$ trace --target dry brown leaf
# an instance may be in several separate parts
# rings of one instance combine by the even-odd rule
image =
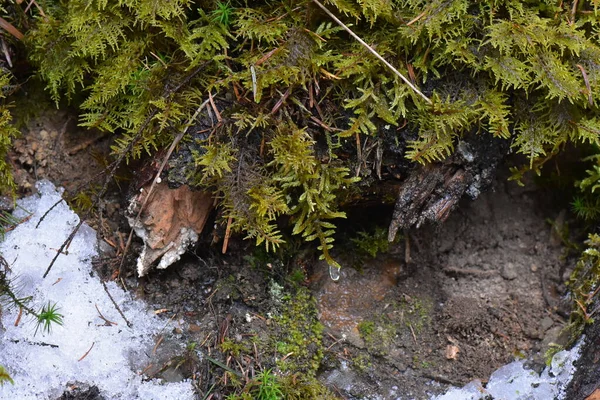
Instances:
[[[138,274],[141,276],[145,275],[155,261],[162,258],[157,268],[165,268],[179,259],[188,246],[196,241],[198,236],[202,231],[213,206],[213,200],[211,194],[201,191],[193,191],[185,185],[173,190],[165,183],[159,183],[155,187],[147,202],[139,222],[134,228],[139,237],[143,238],[145,246],[138,260]],[[141,193],[144,197],[148,187],[144,187]],[[139,202],[139,198],[133,201]]]

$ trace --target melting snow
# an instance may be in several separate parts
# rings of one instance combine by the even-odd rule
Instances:
[[[524,361],[515,361],[500,368],[492,374],[488,383],[484,389],[480,381],[474,381],[460,389],[456,388],[452,389],[445,394],[434,398],[433,400],[484,400],[490,394],[492,399],[507,400],[537,400],[564,399],[563,391],[570,381],[575,370],[573,363],[579,358],[580,345],[584,339],[580,339],[579,344],[569,351],[561,351],[554,356],[550,365],[540,374],[524,368]]]
[[[155,381],[144,382],[138,371],[144,368],[143,354],[151,351],[155,337],[164,326],[164,322],[148,311],[142,302],[136,301],[112,282],[106,284],[116,302],[132,324],[130,329],[118,313],[92,269],[91,260],[96,254],[96,232],[84,224],[65,254],[60,256],[45,280],[42,276],[56,252],[80,219],[63,201],[49,213],[36,229],[42,215],[61,198],[61,193],[47,180],[37,184],[39,194],[19,201],[19,205],[33,214],[31,218],[6,235],[5,241],[0,244],[0,251],[17,277],[20,296],[32,296],[34,308],[38,309],[49,301],[57,302],[64,317],[64,326],[54,326],[51,333],[34,335],[35,323],[25,320],[15,327],[18,310],[4,310],[0,327],[0,364],[7,368],[15,381],[14,385],[7,384],[0,388],[0,399],[55,399],[65,391],[68,383],[80,382],[98,386],[103,397],[109,399],[182,400],[195,398],[190,382],[162,383]],[[479,400],[488,395],[504,400],[545,400],[562,397],[562,391],[570,380],[574,371],[573,363],[579,355],[579,347],[556,354],[550,366],[540,375],[524,368],[524,361],[516,361],[501,368],[494,372],[485,388],[477,380],[460,389],[454,388],[433,400]],[[119,323],[115,326],[107,326],[99,316],[96,305],[106,319]],[[18,217],[27,216],[23,211]]]
[[[33,296],[32,304],[37,310],[49,301],[57,302],[64,319],[63,326],[54,325],[51,333],[34,335],[35,323],[27,318],[15,327],[18,310],[4,310],[0,328],[0,364],[6,367],[15,381],[14,385],[7,384],[0,388],[0,399],[55,399],[63,393],[68,383],[81,382],[97,386],[105,399],[141,399],[182,400],[195,398],[190,382],[168,383],[162,384],[157,381],[144,381],[138,372],[146,366],[139,360],[153,349],[155,337],[166,323],[149,312],[143,303],[135,300],[112,282],[106,284],[115,301],[132,324],[131,329],[121,317],[92,269],[91,260],[96,254],[96,232],[84,224],[68,248],[68,253],[60,256],[45,280],[42,276],[61,245],[79,221],[78,216],[63,202],[54,208],[35,229],[43,214],[61,198],[61,194],[48,180],[37,184],[39,194],[19,201],[20,206],[33,214],[29,220],[7,234],[5,241],[0,244],[0,251],[10,265],[12,276],[16,276],[20,296]],[[96,305],[105,318],[119,325],[107,326],[100,317]],[[27,216],[21,211],[19,217]]]

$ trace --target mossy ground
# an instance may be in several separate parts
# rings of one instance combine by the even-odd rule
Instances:
[[[551,294],[561,286],[557,276],[565,261],[562,244],[552,244],[550,219],[555,220],[559,212],[541,205],[535,192],[501,181],[495,185],[496,192],[485,196],[478,202],[465,204],[444,227],[409,233],[413,263],[405,266],[405,238],[391,245],[388,253],[374,259],[364,254],[358,270],[346,268],[342,280],[333,286],[354,288],[361,298],[374,294],[364,279],[376,278],[390,290],[352,317],[357,324],[362,321],[363,344],[342,339],[342,332],[332,328],[324,317],[317,282],[328,282],[327,267],[314,261],[313,253],[299,244],[290,247],[285,255],[273,256],[233,237],[227,256],[218,255],[206,244],[167,271],[155,273],[142,281],[128,280],[128,287],[169,318],[181,318],[189,324],[169,333],[169,340],[184,343],[183,349],[157,361],[157,368],[146,371],[154,377],[184,376],[193,379],[200,394],[215,393],[236,396],[252,395],[259,388],[257,378],[261,372],[270,370],[291,398],[333,398],[352,395],[356,397],[409,393],[427,393],[432,379],[440,383],[440,390],[450,382],[460,385],[474,377],[485,377],[493,367],[511,359],[515,353],[530,354],[549,340],[560,319],[554,312],[559,303],[548,305],[540,289],[540,279],[544,279],[548,301],[557,301]],[[24,144],[34,143],[41,129],[52,131],[45,119],[24,132]],[[110,259],[98,260],[99,271],[108,278],[118,267]],[[378,273],[389,256],[401,267],[400,271]],[[455,344],[460,350],[457,360],[446,359],[446,346]],[[118,246],[119,224],[112,223],[110,240]],[[511,262],[520,274],[520,279],[514,280],[509,266]],[[544,319],[547,312],[554,313],[549,327]],[[68,180],[72,172],[66,169],[60,179]],[[23,174],[33,174],[33,169],[23,168]],[[128,232],[121,226],[121,237]],[[175,366],[180,373],[172,375]]]

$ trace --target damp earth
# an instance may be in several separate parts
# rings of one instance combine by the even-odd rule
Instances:
[[[444,224],[408,231],[374,258],[353,248],[350,241],[337,247],[343,266],[338,282],[331,281],[327,266],[313,256],[314,249],[299,244],[286,254],[268,254],[243,239],[233,237],[226,255],[210,244],[211,231],[175,265],[164,271],[154,271],[142,279],[135,276],[132,255],[119,282],[166,320],[180,321],[177,327],[156,338],[156,347],[147,365],[140,367],[148,377],[173,381],[191,379],[199,392],[223,399],[237,374],[226,374],[229,369],[246,378],[268,368],[290,376],[308,374],[337,398],[424,399],[475,379],[485,381],[494,370],[516,359],[529,357],[529,367],[540,372],[544,365],[544,354],[552,343],[566,344],[568,338],[562,333],[568,316],[564,284],[573,266],[563,229],[569,222],[569,213],[553,204],[548,193],[531,183],[522,188],[502,175],[476,201],[464,200]],[[21,189],[27,191],[36,179],[46,178],[74,192],[103,170],[109,149],[104,138],[79,129],[68,114],[45,115],[25,127],[12,155]],[[114,279],[119,270],[124,240],[129,233],[122,211],[128,191],[115,182],[101,212],[92,214],[92,224],[100,231],[103,255],[96,263],[98,273],[106,279]],[[85,394],[100,399],[90,382]],[[89,139],[84,146],[72,147],[85,134]],[[141,246],[136,242],[129,251],[135,256]],[[77,398],[75,393],[66,392],[62,398]]]

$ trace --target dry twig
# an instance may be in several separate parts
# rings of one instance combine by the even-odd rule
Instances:
[[[432,101],[426,96],[417,88],[402,74],[376,51],[364,41],[339,19],[321,3],[317,0],[312,0],[316,4],[339,25],[348,32],[348,33],[382,62],[393,72],[405,82],[411,89],[425,100],[428,104],[432,104]]]
[[[79,359],[78,358],[78,362],[82,361],[90,352],[94,346],[95,344],[95,342],[93,342],[91,346],[85,354]]]

